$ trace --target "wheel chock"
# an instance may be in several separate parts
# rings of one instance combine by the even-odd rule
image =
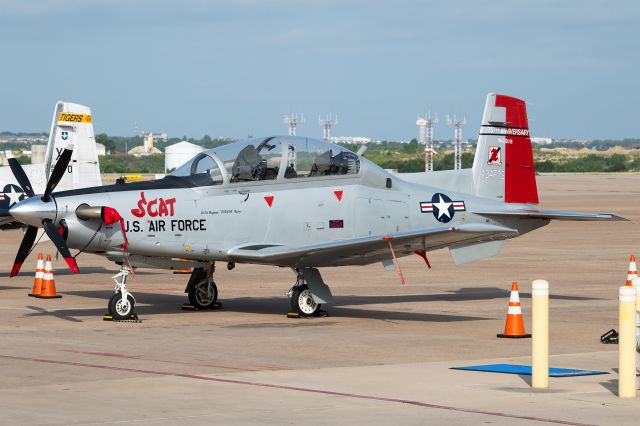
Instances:
[[[327,311],[319,309],[319,310],[315,312],[312,316],[301,316],[299,313],[295,312],[288,312],[287,314],[287,318],[292,318],[297,319],[304,318],[323,317],[327,317],[328,315]]]
[[[120,320],[114,319],[112,315],[106,313],[103,317],[103,321],[121,322],[140,323],[142,322],[137,315],[137,314],[134,313],[129,316],[126,320]]]
[[[222,309],[222,304],[220,303],[214,303],[211,307],[205,308],[199,308],[191,304],[186,303],[181,306],[182,311],[183,310],[192,311],[206,310],[217,309]]]
[[[619,336],[618,332],[614,329],[611,329],[600,337],[601,342],[604,344],[618,344],[619,342]]]

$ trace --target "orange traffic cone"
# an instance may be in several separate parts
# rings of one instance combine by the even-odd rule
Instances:
[[[42,287],[40,295],[35,297],[47,299],[52,298],[61,298],[61,295],[57,295],[55,285],[51,260],[51,256],[47,255],[44,271],[44,275],[42,283]]]
[[[517,282],[513,282],[512,285],[504,333],[502,334],[497,334],[497,337],[502,338],[530,338],[532,334],[525,334],[524,324],[522,314],[518,290],[518,286]]]
[[[44,265],[42,253],[39,253],[37,263],[33,289],[31,293],[27,296],[37,297],[41,294],[42,284],[44,276]]]
[[[628,272],[626,283],[626,286],[632,286],[633,280],[633,279],[638,277],[638,273],[637,268],[635,257],[636,256],[632,255],[630,256]]]

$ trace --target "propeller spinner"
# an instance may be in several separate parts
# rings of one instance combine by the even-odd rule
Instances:
[[[68,246],[58,231],[54,223],[57,215],[57,205],[52,194],[68,167],[73,151],[73,145],[69,144],[64,150],[57,162],[48,180],[44,194],[40,197],[36,197],[26,173],[18,161],[12,158],[8,160],[11,169],[16,179],[25,192],[30,198],[21,201],[8,210],[12,217],[28,226],[21,243],[9,277],[17,276],[22,265],[30,252],[36,237],[38,227],[42,226],[49,237],[65,260],[72,272],[79,272],[75,259],[71,256]]]

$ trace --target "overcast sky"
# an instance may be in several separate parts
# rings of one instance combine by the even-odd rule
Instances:
[[[447,113],[467,117],[462,137],[476,136],[487,92],[498,92],[526,99],[533,136],[589,138],[640,137],[640,1],[618,1],[492,1],[398,1],[293,1],[238,0],[220,1],[46,0],[0,1],[0,131],[48,131],[54,102],[62,99],[92,107],[96,132],[130,136],[137,130],[165,132],[172,136],[238,136],[287,133],[281,116],[289,111],[304,112],[307,123],[299,127],[298,135],[321,137],[318,114],[337,113],[340,121],[333,133],[395,140],[416,138],[415,114],[430,110],[442,118],[434,131],[436,138],[451,138],[454,131],[443,123]]]

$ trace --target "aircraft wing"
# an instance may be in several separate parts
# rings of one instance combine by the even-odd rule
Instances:
[[[553,210],[522,210],[490,211],[475,211],[473,213],[485,216],[489,216],[512,217],[526,219],[526,218],[535,219],[560,220],[569,221],[629,221],[625,218],[613,213],[598,213],[576,212]]]
[[[518,231],[507,227],[492,224],[462,223],[462,224],[423,228],[407,231],[341,240],[294,246],[261,244],[247,244],[230,249],[227,254],[230,261],[266,264],[293,267],[306,267],[339,266],[347,264],[368,264],[389,259],[391,255],[388,240],[383,238],[390,238],[397,255],[411,254],[416,250],[431,251],[449,246],[507,239],[518,235]]]

